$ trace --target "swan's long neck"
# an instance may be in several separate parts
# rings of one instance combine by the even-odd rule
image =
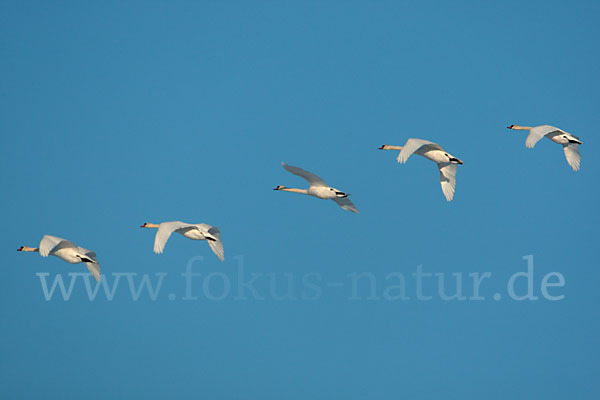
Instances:
[[[509,129],[518,130],[530,130],[533,128],[531,127],[515,125],[511,125],[509,128]]]
[[[379,149],[384,150],[402,150],[403,148],[403,146],[398,146],[390,145],[384,144],[386,145],[382,145]]]
[[[24,246],[23,246],[17,251],[30,252],[39,252],[39,248],[35,248]]]
[[[143,223],[145,224],[140,227],[147,228],[159,228],[159,225],[158,224],[148,223]]]
[[[308,193],[307,189],[289,188],[282,186],[279,186],[273,190],[279,190],[284,191],[297,193],[304,194],[308,194]]]
[[[282,188],[284,189],[280,189],[280,190],[297,193],[303,194],[307,194],[307,189],[291,188]]]

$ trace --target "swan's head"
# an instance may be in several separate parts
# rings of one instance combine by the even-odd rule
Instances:
[[[528,130],[532,129],[531,127],[521,126],[513,124],[509,126],[508,125],[507,129],[516,130]]]
[[[281,190],[286,189],[286,187],[281,185],[278,185],[277,187],[272,190]]]
[[[382,150],[386,148],[387,145],[383,144],[385,145],[380,146],[378,149]]]
[[[25,246],[21,246],[21,247],[17,249],[17,251],[28,252],[35,252],[39,250],[36,248],[29,247]]]

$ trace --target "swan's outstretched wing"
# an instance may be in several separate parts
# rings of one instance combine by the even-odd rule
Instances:
[[[570,143],[563,145],[563,149],[568,163],[574,171],[578,171],[580,168],[580,154],[578,150],[579,143]]]
[[[526,147],[533,148],[537,142],[547,135],[556,132],[560,134],[561,130],[555,127],[547,125],[543,125],[541,126],[535,127],[531,129],[529,134],[526,139]]]
[[[298,167],[288,165],[283,162],[282,163],[283,168],[292,173],[303,178],[308,181],[311,186],[328,186],[321,178],[314,174],[304,170]]]
[[[90,259],[94,261],[93,263],[89,262],[85,262],[88,269],[92,274],[97,282],[98,281],[99,281],[101,273],[100,266],[97,260],[97,256],[95,252],[86,249],[78,246],[78,251],[83,254],[90,258]]]
[[[202,223],[197,225],[205,232],[205,236],[207,237],[207,241],[210,247],[215,254],[222,261],[224,261],[224,250],[222,241],[220,239],[220,232],[217,227]]]
[[[331,199],[338,204],[338,205],[344,209],[355,213],[359,213],[358,209],[356,207],[348,197],[339,197],[337,198]]]
[[[426,146],[431,149],[444,150],[441,146],[435,143],[423,139],[409,138],[406,143],[398,155],[397,160],[400,163],[405,163],[408,159],[413,153],[421,148],[421,147]]]
[[[224,250],[222,241],[219,239],[215,241],[213,240],[207,240],[210,247],[217,257],[222,261],[224,261]]]
[[[440,171],[440,176],[441,188],[448,202],[453,199],[455,189],[457,168],[459,164],[451,163],[439,163],[438,167]]]
[[[98,263],[93,263],[87,262],[86,265],[88,269],[92,274],[97,282],[98,281],[99,281],[101,274],[100,267]]]
[[[77,246],[71,242],[67,240],[57,237],[49,235],[44,235],[40,243],[39,248],[40,256],[47,257],[53,250],[56,251],[63,248],[72,248],[77,250]]]
[[[154,252],[157,254],[162,254],[165,246],[169,238],[173,232],[182,229],[198,229],[195,225],[190,224],[179,221],[172,221],[170,222],[164,222],[160,224],[157,232],[155,237],[154,246]]]

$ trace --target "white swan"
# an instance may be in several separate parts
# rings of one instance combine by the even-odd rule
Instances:
[[[194,240],[206,240],[214,253],[222,261],[224,261],[224,251],[223,244],[220,238],[220,232],[218,228],[204,223],[196,224],[190,224],[179,221],[172,221],[170,222],[164,222],[159,224],[145,223],[140,227],[145,228],[158,228],[155,238],[154,245],[154,252],[157,254],[162,254],[165,246],[169,238],[173,232],[179,233],[187,238]]]
[[[530,127],[515,125],[511,125],[506,128],[514,130],[528,130],[529,134],[526,139],[526,147],[533,148],[537,142],[545,136],[554,142],[562,145],[567,162],[574,171],[578,171],[580,168],[581,158],[577,147],[582,143],[578,137],[568,133],[556,127],[548,125],[543,125],[535,127]]]
[[[384,145],[378,148],[381,150],[401,150],[396,160],[400,163],[406,163],[407,159],[414,153],[422,156],[436,163],[440,172],[440,177],[441,187],[447,201],[451,201],[454,195],[455,189],[457,168],[458,164],[463,164],[463,161],[447,153],[440,145],[426,140],[421,139],[409,138],[404,146],[398,146]]]
[[[96,253],[87,249],[80,247],[69,241],[58,237],[48,235],[44,235],[39,245],[39,248],[35,248],[22,246],[16,251],[31,252],[39,252],[41,256],[46,257],[49,255],[55,256],[69,263],[75,264],[85,262],[88,269],[97,281],[100,279],[101,271],[96,257]]]
[[[280,185],[273,190],[278,190],[304,194],[313,196],[322,199],[330,199],[336,202],[341,207],[346,210],[356,213],[358,213],[358,209],[356,207],[348,198],[349,194],[343,192],[327,185],[321,178],[313,174],[298,167],[288,165],[282,162],[282,165],[286,170],[307,180],[310,185],[307,189],[288,188]]]

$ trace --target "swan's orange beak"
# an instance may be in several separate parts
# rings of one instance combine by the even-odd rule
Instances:
[[[24,247],[25,246],[21,246],[21,247],[16,250],[18,251],[22,251]]]
[[[514,126],[514,124],[509,126],[508,125],[507,129],[512,129]]]
[[[379,149],[381,150],[384,149],[385,145],[383,145],[378,148]]]
[[[148,223],[144,223],[144,224],[139,227],[145,228],[147,224]]]

